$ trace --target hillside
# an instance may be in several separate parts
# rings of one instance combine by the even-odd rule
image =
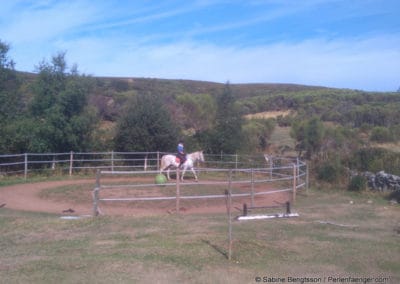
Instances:
[[[328,88],[321,86],[307,86],[292,84],[240,84],[207,82],[190,80],[174,80],[151,78],[124,78],[96,77],[64,72],[61,66],[43,65],[39,74],[5,71],[0,97],[2,101],[0,153],[60,153],[68,151],[87,152],[111,150],[123,152],[130,151],[144,152],[149,151],[174,151],[178,140],[183,138],[188,149],[202,149],[209,154],[231,153],[299,156],[304,159],[311,160],[315,166],[314,173],[320,179],[329,181],[348,180],[346,176],[348,169],[376,172],[383,170],[395,174],[400,174],[399,146],[400,142],[400,92],[366,92],[358,90]]]
[[[203,95],[208,94],[215,98],[223,92],[226,84],[212,82],[188,80],[178,80],[147,78],[130,78],[94,77],[96,87],[91,97],[91,103],[95,105],[103,112],[107,114],[114,113],[119,113],[121,105],[132,95],[141,93],[150,94],[154,94],[162,98],[167,105],[171,107],[173,112],[175,107],[176,100],[179,96],[187,94],[192,95]],[[291,98],[306,95],[330,95],[335,94],[341,96],[346,96],[350,94],[361,94],[364,92],[344,89],[335,89],[323,87],[292,84],[257,83],[243,84],[229,84],[231,91],[236,100],[242,114],[249,114],[267,111],[296,108]],[[273,97],[273,102],[268,99]]]
[[[370,131],[372,127],[381,126],[390,128],[395,132],[392,141],[379,141],[392,143],[400,140],[397,129],[400,121],[397,110],[400,109],[400,93],[392,93],[366,92],[357,90],[329,88],[318,86],[309,86],[293,84],[258,83],[248,84],[234,84],[228,83],[232,94],[235,99],[238,111],[248,119],[276,119],[280,127],[289,127],[294,119],[301,120],[313,116],[317,116],[327,123],[353,128],[362,128]],[[187,97],[196,97],[201,101],[204,97],[209,96],[214,99],[222,93],[227,84],[211,82],[190,80],[177,80],[149,78],[88,77],[92,85],[88,98],[90,105],[96,108],[101,120],[100,127],[103,131],[102,135],[112,138],[114,125],[130,98],[138,94],[151,94],[159,96],[175,120],[190,121],[182,126],[184,128],[192,128],[190,116],[194,114],[187,110],[184,105]],[[21,89],[24,101],[29,101],[32,96],[32,84],[38,75],[33,73],[17,72],[23,83]],[[271,142],[279,144],[277,138],[281,135],[275,135]],[[281,132],[289,134],[289,130],[282,130]],[[285,140],[291,139],[286,135]],[[293,141],[290,141],[289,145],[293,145]]]
[[[400,92],[366,92],[358,90],[338,89],[315,86],[307,86],[292,84],[229,84],[238,111],[246,120],[244,127],[245,138],[242,142],[248,146],[241,150],[245,152],[260,151],[275,155],[301,155],[306,158],[315,160],[316,166],[314,174],[327,181],[339,181],[346,173],[345,168],[352,168],[376,172],[383,170],[399,175],[400,115]],[[95,78],[98,86],[90,101],[103,113],[102,135],[113,138],[115,122],[128,98],[139,93],[153,94],[160,96],[176,121],[185,121],[180,125],[190,135],[201,133],[205,128],[194,121],[193,116],[199,115],[191,107],[209,96],[214,100],[223,93],[226,84],[199,81],[134,78]],[[201,120],[213,118],[212,109],[207,109],[205,115],[198,116]],[[196,147],[199,142],[188,138],[189,147]]]

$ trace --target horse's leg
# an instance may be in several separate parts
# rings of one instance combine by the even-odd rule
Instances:
[[[191,170],[194,176],[195,176],[195,180],[198,181],[198,178],[195,172],[194,167],[191,167]]]
[[[181,181],[184,181],[184,175],[187,169],[187,168],[184,164],[183,170],[181,176]]]
[[[167,170],[167,179],[170,180],[170,173],[169,175],[170,171],[170,167],[168,167]]]
[[[163,171],[167,171],[167,179],[170,180],[169,171],[170,167],[169,166],[165,167],[163,167],[163,164],[160,168],[160,174],[164,173],[163,172]]]
[[[161,175],[167,168],[165,165],[165,163],[163,159],[161,159],[160,172]]]

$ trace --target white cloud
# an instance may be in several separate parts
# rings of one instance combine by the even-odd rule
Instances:
[[[153,77],[204,80],[222,82],[230,81],[234,83],[257,82],[269,82],[292,83],[372,90],[396,90],[399,83],[399,76],[400,50],[392,47],[400,45],[399,37],[392,38],[378,38],[353,41],[346,40],[340,41],[310,40],[295,44],[283,43],[254,47],[237,48],[233,47],[222,47],[210,44],[201,44],[194,42],[178,42],[173,44],[140,46],[128,43],[119,45],[101,41],[81,42],[77,45],[63,46],[69,50],[68,56],[73,58],[85,72],[100,75],[136,77]]]
[[[136,9],[123,7],[101,6],[105,3],[93,5],[90,0],[76,0],[74,1],[32,1],[33,4],[25,6],[26,1],[5,1],[16,5],[6,4],[0,13],[0,39],[11,43],[10,57],[15,61],[17,70],[30,71],[44,58],[48,59],[60,51],[67,51],[67,59],[70,64],[77,63],[80,71],[98,76],[152,77],[203,80],[222,82],[229,80],[233,83],[262,82],[297,83],[302,84],[386,91],[397,90],[400,84],[400,34],[367,36],[356,38],[314,39],[305,39],[294,42],[280,42],[250,46],[251,42],[233,44],[229,46],[219,45],[219,40],[205,41],[210,35],[218,37],[218,32],[248,27],[254,28],[258,24],[272,21],[277,18],[283,18],[325,3],[321,0],[309,1],[305,4],[291,5],[282,5],[280,0],[275,2],[279,6],[275,9],[262,11],[252,18],[232,19],[198,26],[191,24],[167,33],[162,30],[150,30],[153,26],[142,26],[149,29],[148,33],[127,29],[136,23],[156,22],[161,24],[179,15],[210,5],[218,5],[219,1],[202,1],[178,8],[160,4],[147,6],[138,3]],[[202,41],[196,40],[199,35]]]
[[[144,45],[136,44],[135,38],[127,38],[123,39],[111,38],[102,39],[93,37],[69,41],[60,40],[54,43],[52,51],[38,58],[34,49],[22,53],[27,58],[15,58],[18,70],[21,62],[31,62],[30,71],[44,57],[48,58],[58,51],[66,50],[68,64],[78,63],[79,71],[97,76],[149,77],[202,80],[219,82],[246,83],[254,82],[291,83],[369,90],[386,91],[396,91],[400,84],[400,48],[400,36],[395,35],[391,37],[379,37],[367,39],[329,41],[321,39],[309,40],[293,44],[284,42],[254,47],[226,47],[196,42],[180,42],[158,45]]]
[[[56,2],[51,5],[47,5],[42,0],[43,4],[35,3],[29,5],[22,3],[17,4],[13,7],[11,7],[14,12],[2,13],[3,24],[0,30],[2,37],[15,44],[22,44],[39,42],[44,41],[50,41],[61,36],[65,36],[65,33],[72,32],[77,28],[82,26],[93,20],[93,17],[97,12],[95,7],[84,1]]]

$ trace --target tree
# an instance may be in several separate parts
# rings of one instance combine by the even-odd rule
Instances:
[[[32,131],[34,137],[27,146],[27,150],[35,152],[41,152],[48,151],[52,152],[77,151],[82,151],[90,148],[90,139],[96,122],[95,113],[87,107],[87,99],[91,86],[91,78],[79,75],[76,65],[73,66],[70,73],[68,73],[68,66],[65,59],[65,52],[61,52],[52,58],[51,64],[43,60],[37,68],[39,73],[33,87],[34,91],[34,96],[30,105],[30,112],[31,118],[35,123]]]
[[[13,60],[8,57],[7,53],[9,52],[10,46],[6,43],[0,40],[0,68],[3,69],[7,69],[14,70],[14,68],[15,64]]]
[[[318,117],[314,117],[304,121],[295,121],[292,126],[291,132],[291,136],[297,141],[296,148],[299,153],[300,157],[304,150],[306,159],[311,159],[314,154],[318,153],[322,144],[324,135],[324,127],[322,121]]]
[[[14,117],[18,114],[19,107],[21,103],[20,97],[21,97],[18,91],[21,83],[14,68],[15,62],[9,58],[7,54],[10,48],[8,45],[0,40],[0,121],[4,122]]]
[[[9,58],[7,54],[10,48],[8,45],[0,40],[0,134],[0,153],[7,153],[14,143],[13,139],[17,134],[14,130],[14,124],[19,117],[18,117],[21,113],[23,106],[19,89],[21,85],[21,80],[18,78],[17,73],[14,69],[15,62]]]
[[[218,153],[222,152],[228,154],[232,154],[237,152],[241,148],[241,144],[243,137],[242,127],[243,119],[235,104],[235,100],[232,93],[229,83],[227,83],[222,94],[217,99],[217,113],[215,122],[215,126],[212,131],[208,134],[210,146],[210,150],[214,153]]]
[[[52,64],[49,63],[43,60],[36,68],[38,72],[38,78],[34,85],[34,91],[35,95],[31,103],[30,107],[31,111],[34,116],[41,116],[45,114],[47,110],[55,105],[60,103],[61,95],[62,92],[65,91],[68,77],[66,70],[65,53],[60,53],[52,58]]]
[[[178,130],[159,97],[151,94],[139,94],[130,101],[118,121],[115,139],[115,148],[120,151],[136,151],[140,152],[159,151],[171,151],[179,139],[178,134]]]
[[[211,95],[207,94],[192,94],[186,93],[175,98],[179,104],[179,108],[182,109],[182,114],[178,119],[183,121],[182,124],[186,129],[194,129],[195,132],[200,132],[211,128],[215,119],[216,112],[216,108],[215,101]]]
[[[257,151],[262,152],[266,149],[268,145],[267,141],[270,137],[275,127],[275,120],[271,119],[250,119],[245,121],[243,125],[243,140],[244,142],[242,146],[242,150],[246,152],[253,153]]]
[[[389,129],[385,127],[379,126],[377,126],[372,129],[371,134],[370,140],[376,142],[384,143],[386,142],[390,142],[393,140]]]

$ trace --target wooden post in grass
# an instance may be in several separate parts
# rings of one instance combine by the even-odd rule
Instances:
[[[93,216],[97,216],[99,215],[98,202],[99,197],[100,183],[100,170],[97,170],[96,173],[96,183],[95,188],[93,192]]]
[[[243,216],[247,216],[248,214],[248,208],[246,203],[244,203],[243,206]]]
[[[254,207],[254,170],[252,167],[251,172],[251,207]]]
[[[161,164],[160,157],[160,153],[161,152],[157,151],[157,171],[160,170],[160,162]]]
[[[179,214],[180,208],[180,171],[179,166],[176,171],[176,210],[177,214]]]
[[[70,151],[70,163],[69,172],[69,176],[72,176],[73,162],[73,151]]]
[[[293,186],[292,195],[293,193],[292,199],[294,205],[296,201],[296,188],[297,190],[296,185],[296,164],[292,164],[293,166]]]
[[[230,170],[229,173],[229,177],[228,188],[225,192],[226,196],[226,201],[228,220],[228,243],[229,241],[228,248],[228,259],[230,262],[232,255],[232,209],[231,211],[232,203],[231,183],[232,179],[232,170]]]
[[[28,167],[28,155],[26,152],[24,155],[24,177],[25,181],[27,179]]]
[[[306,167],[306,179],[305,183],[307,184],[305,184],[306,190],[306,195],[308,195],[309,183],[309,169],[307,161],[305,165]]]
[[[111,170],[113,173],[114,169],[114,152],[112,149],[111,154]]]
[[[286,214],[289,214],[287,215],[291,214],[290,202],[288,200],[286,203]]]
[[[271,155],[269,158],[269,164],[270,178],[272,181],[273,175],[273,158]]]

